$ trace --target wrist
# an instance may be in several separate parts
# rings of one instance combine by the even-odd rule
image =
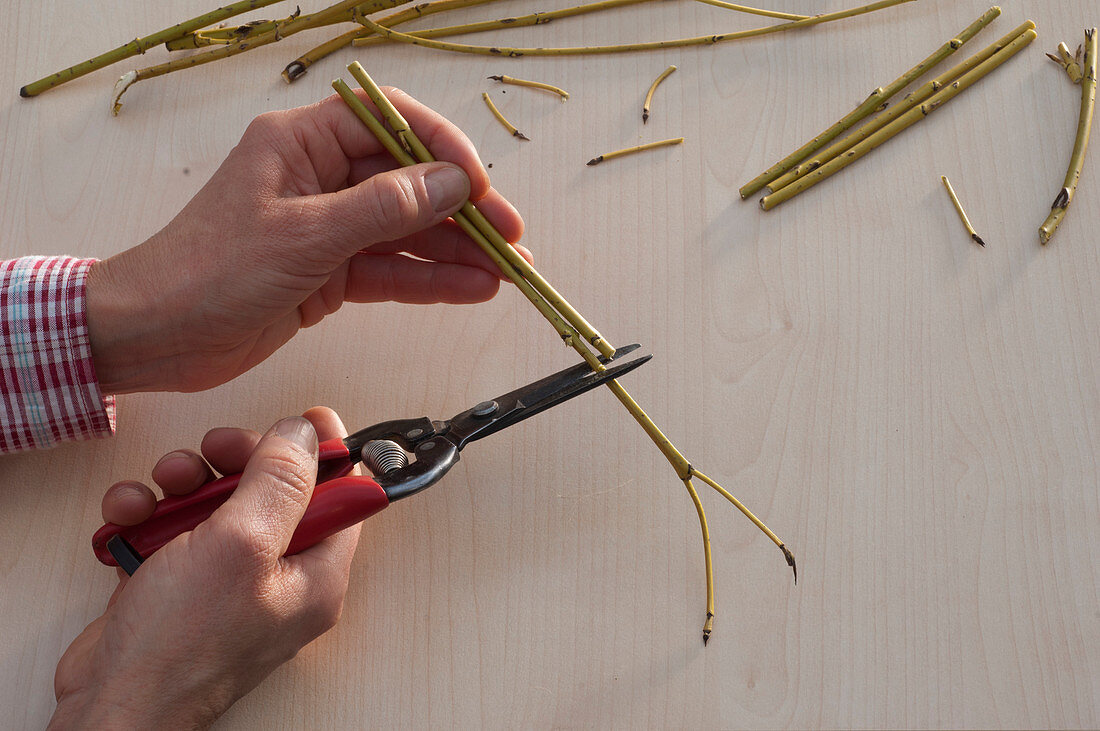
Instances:
[[[125,686],[112,692],[104,687],[97,692],[82,691],[65,694],[58,698],[57,704],[47,730],[125,728],[208,729],[227,708],[214,708],[193,698],[186,703],[171,701],[150,681],[143,678],[141,687],[157,692],[156,698],[146,698],[137,685]]]
[[[98,262],[89,269],[85,284],[85,294],[88,334],[97,379],[103,392],[110,394],[163,390],[165,379],[162,361],[167,360],[168,348],[176,330],[160,316],[157,297],[152,292],[153,283],[150,273],[134,270],[135,264],[126,253]]]

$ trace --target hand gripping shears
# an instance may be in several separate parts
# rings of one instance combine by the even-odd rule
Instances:
[[[632,345],[619,348],[611,359],[601,359],[607,368],[597,373],[586,364],[579,364],[466,410],[446,421],[434,421],[425,417],[387,421],[367,427],[347,437],[328,440],[319,444],[317,483],[310,501],[285,554],[295,554],[331,535],[376,514],[392,502],[416,494],[440,480],[459,461],[459,453],[467,444],[506,428],[623,375],[650,360],[649,354],[625,358],[641,346]],[[187,495],[166,497],[158,502],[152,516],[134,527],[107,523],[93,535],[93,549],[98,560],[110,566],[120,566],[130,574],[148,557],[178,535],[194,529],[228,499],[241,479],[240,473],[215,479]],[[347,474],[360,461],[371,469],[374,478]]]

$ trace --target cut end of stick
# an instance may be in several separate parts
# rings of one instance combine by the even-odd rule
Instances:
[[[792,569],[794,577],[794,582],[797,586],[797,567],[793,553],[784,544],[780,544],[779,547],[783,554],[788,564]]]
[[[19,91],[20,97],[27,98],[31,96],[28,90],[27,86],[22,86]]]
[[[707,644],[713,628],[713,623],[714,613],[708,612],[702,633],[704,648]]]
[[[976,234],[972,234],[972,239],[978,244],[984,248],[986,245],[985,243],[979,235],[975,233]]]
[[[513,136],[525,141],[530,141],[530,139],[524,134],[518,130],[513,132]]]
[[[112,97],[111,112],[113,116],[117,116],[122,106],[121,97],[130,86],[137,81],[138,75],[137,71],[132,70],[119,78],[114,87]]]
[[[287,65],[282,73],[284,80],[288,83],[290,83],[302,76],[307,72],[307,67],[299,61],[294,61]]]
[[[604,160],[603,154],[590,160],[585,164],[588,166],[593,166],[598,164]]]
[[[649,113],[648,109],[643,109],[642,117],[643,123],[644,124],[646,124],[649,117]]]

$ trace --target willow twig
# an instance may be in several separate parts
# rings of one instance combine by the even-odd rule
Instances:
[[[1086,32],[1080,109],[1078,127],[1069,167],[1062,187],[1055,199],[1050,213],[1039,230],[1040,241],[1044,246],[1050,241],[1061,224],[1075,195],[1078,186],[1087,149],[1094,115],[1097,84],[1098,46],[1098,32],[1095,27]]]
[[[643,151],[666,146],[678,145],[683,143],[684,137],[679,137],[653,142],[647,143],[602,154],[595,157],[589,160],[585,165],[593,166],[607,160]]]
[[[775,192],[786,187],[796,180],[812,172],[919,106],[945,87],[992,57],[1028,31],[1036,27],[1029,19],[992,44],[923,85],[881,114],[869,120],[846,136],[832,143],[773,180],[767,187],[767,192]]]
[[[311,65],[333,53],[352,44],[354,40],[372,35],[372,31],[359,26],[317,46],[309,50],[287,65],[282,73],[283,78],[289,83],[304,75]],[[376,22],[385,27],[390,27],[422,17],[454,9],[472,7],[496,0],[434,0],[416,4],[380,19]],[[357,20],[356,16],[347,20]]]
[[[361,0],[342,0],[330,7],[309,15],[293,17],[277,23],[273,30],[227,45],[218,46],[185,58],[173,59],[164,63],[129,72],[123,75],[116,84],[112,98],[112,112],[117,115],[121,107],[121,96],[135,83],[243,53],[277,41],[299,32],[323,25],[331,19],[341,17],[355,9],[365,12],[372,12],[392,7],[408,0],[372,0],[366,3]]]
[[[525,141],[529,141],[529,138],[521,132],[508,120],[503,115],[492,101],[488,93],[483,92],[482,97],[485,103],[493,115],[508,132],[513,136]]]
[[[1029,30],[969,72],[935,94],[924,103],[910,110],[842,154],[790,184],[762,198],[761,207],[765,210],[769,210],[808,189],[851,164],[904,130],[920,121],[997,68],[1033,41],[1036,36],[1035,30]]]
[[[953,187],[945,174],[941,179],[942,183],[947,191],[957,213],[971,239],[982,247],[987,246],[982,238],[977,234],[966,213]]]
[[[519,16],[413,31],[406,35],[427,39],[510,28],[526,27],[548,23],[554,20],[652,1],[654,0],[599,0],[601,1],[552,11],[542,11],[523,16]],[[388,43],[391,39],[377,35],[368,28],[360,32],[360,37],[353,40],[353,46],[360,47]]]
[[[1057,55],[1049,53],[1046,54],[1050,59],[1059,65],[1066,71],[1070,78],[1071,83],[1076,84],[1080,84],[1084,76],[1081,65],[1081,59],[1083,46],[1079,45],[1075,54],[1071,52],[1066,44],[1062,41],[1057,48]]]
[[[505,75],[490,75],[488,79],[497,81],[504,84],[508,84],[543,90],[557,94],[563,103],[569,98],[569,93],[560,88],[547,83],[533,81],[521,79]]]
[[[877,111],[899,92],[952,54],[1001,14],[1000,7],[992,7],[955,37],[950,39],[933,53],[886,86],[877,88],[857,107],[833,125],[744,185],[739,192],[742,200],[752,196],[807,158],[823,148],[842,134]]]
[[[730,3],[723,0],[697,0],[705,4],[749,14],[787,20],[800,20],[810,17],[808,16],[761,9]]]
[[[874,3],[847,10],[826,13],[802,19],[744,31],[659,41],[612,45],[550,48],[544,47],[518,48],[495,46],[480,46],[433,40],[422,35],[406,34],[379,26],[370,19],[364,19],[363,23],[381,36],[400,42],[440,50],[472,54],[515,57],[524,56],[554,56],[602,54],[653,50],[715,44],[803,28],[873,12],[915,0],[880,0]]]
[[[242,0],[198,16],[149,35],[138,38],[124,45],[26,85],[19,90],[22,97],[31,97],[91,72],[145,52],[150,48],[237,15],[278,2],[280,0]]]
[[[661,82],[677,69],[676,65],[671,65],[666,69],[654,80],[649,88],[644,101],[642,114],[643,124],[647,123],[649,115],[652,98],[657,88]]]
[[[454,216],[457,221],[495,262],[500,262],[503,273],[510,278],[544,315],[549,311],[556,316],[555,306],[564,314],[568,312],[581,320],[578,325],[591,328],[503,238],[475,207],[468,203]],[[335,81],[333,86],[401,165],[432,161],[433,157],[374,82],[357,63],[348,67],[398,136],[396,140],[342,81]],[[631,414],[670,463],[685,486],[696,508],[703,537],[707,580],[707,610],[703,634],[706,643],[712,629],[715,606],[709,533],[702,504],[690,480],[695,475],[714,487],[713,481],[698,473],[653,422],[616,379],[605,383]],[[581,326],[575,329],[557,317],[547,316],[555,328],[595,371],[605,370],[604,366],[579,337]],[[793,569],[793,556],[777,538],[778,544]],[[521,260],[523,272],[511,264],[515,258]],[[545,299],[540,294],[544,287],[551,296]],[[548,301],[556,301],[553,308]],[[610,349],[610,344],[599,338]],[[478,215],[467,216],[468,211]]]
[[[226,45],[244,40],[245,38],[274,30],[280,22],[284,22],[288,19],[280,20],[258,20],[236,26],[199,30],[165,43],[166,51],[193,50],[213,45]]]

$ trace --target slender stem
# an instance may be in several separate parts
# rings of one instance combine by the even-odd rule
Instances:
[[[1083,162],[1087,151],[1094,114],[1097,82],[1098,48],[1098,32],[1096,27],[1086,31],[1086,40],[1083,66],[1082,91],[1078,127],[1074,146],[1064,183],[1053,204],[1051,212],[1039,231],[1040,241],[1044,246],[1050,241],[1061,224],[1075,195],[1082,171]]]
[[[408,0],[374,0],[364,4],[362,0],[342,0],[328,8],[306,16],[293,17],[285,21],[279,21],[273,30],[232,44],[219,46],[191,56],[173,59],[167,62],[124,74],[116,84],[113,96],[113,112],[117,115],[121,105],[121,96],[135,83],[219,60],[279,41],[298,32],[323,25],[332,19],[341,17],[357,8],[367,8],[367,13],[388,8]]]
[[[302,76],[311,65],[333,53],[352,44],[354,40],[372,35],[373,32],[359,26],[311,49],[287,65],[281,75],[289,83]],[[385,27],[392,27],[399,24],[437,13],[459,8],[472,7],[496,0],[434,0],[430,2],[422,2],[380,19],[376,22]]]
[[[497,232],[479,210],[468,202],[461,210],[476,225],[519,272],[577,331],[603,355],[609,357],[616,351],[526,260],[521,257],[506,239]],[[408,147],[414,156],[422,162],[435,160],[432,155],[358,62],[354,62],[347,69],[363,87],[397,134],[399,140]]]
[[[406,34],[419,38],[433,38],[517,27],[525,27],[544,24],[560,18],[571,17],[631,5],[654,1],[652,0],[601,0],[597,2],[551,11],[538,12],[523,16],[518,16],[415,31]],[[358,47],[388,43],[390,39],[375,34],[368,28],[362,31],[361,37],[354,40],[353,45]]]
[[[529,142],[529,138],[521,132],[508,120],[503,115],[492,101],[488,93],[483,92],[482,97],[485,103],[493,115],[508,132],[513,136]]]
[[[1047,56],[1065,70],[1069,76],[1072,84],[1079,84],[1083,80],[1084,74],[1080,63],[1082,50],[1082,46],[1078,47],[1076,54],[1071,53],[1067,45],[1063,41],[1057,48],[1057,55],[1048,53]]]
[[[704,549],[706,592],[706,615],[702,633],[704,646],[706,646],[713,628],[713,621],[716,609],[713,575],[712,557],[709,530],[704,509],[699,496],[690,478],[685,478],[683,482],[695,507],[701,530]]]
[[[801,20],[810,16],[800,15],[760,9],[730,3],[723,0],[698,0],[698,2],[722,8],[755,15],[787,20]]]
[[[490,75],[488,79],[497,81],[504,84],[508,84],[543,90],[557,94],[563,103],[569,98],[569,93],[560,88],[547,83],[533,81],[521,79],[505,75]]]
[[[955,37],[950,39],[933,53],[886,86],[875,89],[865,101],[833,125],[744,185],[739,192],[742,200],[752,196],[807,158],[827,145],[849,129],[882,108],[886,102],[907,86],[948,57],[1001,14],[1000,7],[992,7]]]
[[[1028,31],[1036,27],[1029,19],[992,44],[923,85],[878,116],[871,119],[846,136],[834,142],[773,180],[767,187],[769,192],[775,192],[780,190],[844,153],[855,145],[923,103],[943,88],[994,56]]]
[[[983,247],[986,245],[982,238],[977,234],[966,213],[955,191],[948,178],[944,175],[941,180],[948,193],[950,198],[957,213],[971,239]]]
[[[287,19],[257,21],[232,27],[199,30],[176,39],[166,42],[165,47],[168,51],[191,50],[216,45],[225,45],[243,40],[247,37],[257,35],[274,30],[280,22],[286,22]]]
[[[657,88],[661,82],[677,69],[676,65],[671,65],[661,73],[652,83],[647,92],[643,106],[642,118],[643,124],[647,123],[651,106],[652,98]]]
[[[1017,39],[969,72],[935,94],[926,102],[910,110],[844,153],[792,183],[762,198],[761,205],[766,211],[808,189],[851,164],[904,130],[920,121],[991,72],[1032,42],[1036,36],[1035,30],[1029,30]]]
[[[618,53],[715,44],[802,28],[861,15],[915,0],[880,0],[874,3],[847,10],[813,16],[803,19],[750,30],[669,40],[615,45],[552,48],[541,47],[521,48],[470,45],[432,40],[422,35],[407,34],[381,27],[369,19],[364,19],[364,24],[381,36],[400,42],[440,50],[471,54],[514,57],[525,56],[556,56]]]
[[[647,143],[602,154],[588,161],[585,165],[593,166],[607,160],[643,151],[666,146],[678,145],[683,143],[684,137],[679,137],[653,142]]]
[[[22,97],[31,97],[91,72],[144,52],[150,48],[237,15],[278,2],[280,0],[242,0],[198,16],[149,35],[138,38],[124,45],[26,85],[19,90]]]

